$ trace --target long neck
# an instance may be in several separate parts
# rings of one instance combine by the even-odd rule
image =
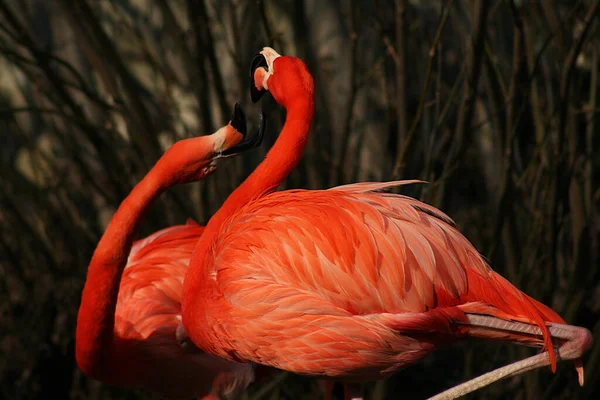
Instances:
[[[299,98],[287,109],[286,120],[278,138],[263,161],[243,183],[232,193],[218,211],[210,220],[204,234],[209,238],[211,232],[218,232],[221,225],[226,220],[245,204],[275,190],[298,164],[307,141],[314,112],[314,100],[310,96],[305,99]]]
[[[110,352],[113,341],[114,320],[120,282],[134,240],[143,217],[150,206],[163,190],[155,167],[146,176],[131,192],[121,204],[111,220],[94,253],[89,267],[78,316],[76,336],[76,358],[81,369],[88,375],[95,376],[105,373],[103,366]]]
[[[247,203],[275,190],[298,163],[306,143],[314,111],[313,97],[308,97],[305,99],[298,99],[292,106],[288,107],[285,124],[277,140],[263,161],[243,183],[232,193],[219,210],[210,220],[202,236],[197,243],[193,251],[188,272],[184,280],[182,299],[182,313],[183,323],[189,336],[197,346],[204,342],[202,336],[205,331],[205,321],[202,315],[202,311],[207,304],[202,304],[206,294],[204,285],[211,285],[213,281],[205,278],[211,271],[210,254],[209,249],[219,233],[224,222]]]

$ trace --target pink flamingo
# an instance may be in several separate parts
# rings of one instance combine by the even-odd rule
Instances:
[[[313,80],[304,63],[297,58],[281,56],[266,47],[253,61],[251,71],[253,101],[267,89],[287,112],[286,121],[278,139],[264,161],[231,195],[209,222],[193,253],[183,287],[182,310],[183,324],[191,340],[205,351],[232,361],[257,363],[297,373],[351,382],[381,379],[421,359],[440,346],[470,337],[504,340],[526,345],[544,347],[546,351],[445,393],[439,398],[453,398],[505,377],[550,364],[555,371],[557,357],[576,360],[581,385],[584,377],[579,357],[593,343],[588,329],[566,325],[554,311],[523,293],[493,271],[468,240],[458,231],[450,218],[435,208],[405,196],[380,192],[387,188],[416,182],[361,183],[324,190],[292,190],[271,193],[298,163],[306,142],[314,112]],[[558,351],[552,347],[552,337],[560,343]]]
[[[79,365],[86,375],[104,382],[121,386],[142,388],[172,398],[197,396],[214,400],[218,394],[245,388],[253,378],[253,368],[248,364],[233,363],[202,352],[186,341],[185,332],[180,328],[182,284],[194,246],[204,231],[203,227],[190,220],[187,224],[174,226],[159,231],[142,240],[133,242],[144,215],[155,199],[171,186],[203,179],[214,171],[218,159],[236,154],[260,144],[264,125],[255,136],[246,135],[245,117],[240,106],[236,104],[231,122],[211,135],[181,140],[171,147],[121,204],[109,224],[95,251],[90,264],[79,311],[76,335],[76,357]]]

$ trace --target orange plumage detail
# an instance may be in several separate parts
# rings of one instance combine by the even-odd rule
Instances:
[[[525,295],[492,270],[466,238],[452,224],[451,219],[435,208],[405,196],[371,191],[404,182],[372,184],[358,184],[322,191],[296,190],[272,193],[241,208],[223,227],[209,254],[203,258],[213,279],[203,290],[221,298],[219,308],[203,309],[206,326],[215,328],[205,330],[206,342],[217,343],[216,354],[232,360],[250,360],[294,372],[343,378],[378,379],[421,358],[441,344],[464,337],[469,328],[455,324],[466,320],[465,313],[480,313],[538,325],[545,332],[544,343],[552,353],[545,321],[565,323],[556,313]]]

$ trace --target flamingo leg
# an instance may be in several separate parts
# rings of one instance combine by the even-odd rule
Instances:
[[[348,384],[344,384],[344,399],[347,400],[363,400],[362,391],[362,385],[358,383],[346,383]]]
[[[548,351],[510,364],[492,371],[447,390],[430,398],[429,400],[448,400],[457,398],[484,387],[504,378],[515,376],[531,370],[550,365]],[[579,383],[583,386],[583,371],[579,358],[592,344],[592,335],[587,329],[575,326],[548,323],[548,328],[552,337],[566,341],[556,351],[561,360],[575,360],[576,366],[579,376]],[[505,321],[492,317],[477,315],[468,315],[470,325],[500,329],[499,322],[502,330],[541,335],[541,331],[538,327],[522,323]]]
[[[323,391],[323,399],[326,400],[333,400],[333,396],[334,382],[329,380],[321,380],[320,383],[322,387]]]

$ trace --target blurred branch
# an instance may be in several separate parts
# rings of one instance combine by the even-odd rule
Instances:
[[[600,60],[598,47],[594,47],[592,51],[592,60],[589,101],[588,103],[587,124],[585,145],[584,188],[584,201],[588,217],[592,228],[597,220],[597,211],[594,205],[593,190],[595,180],[594,165],[593,166],[595,144],[594,137],[596,130],[596,124],[594,112],[596,108],[598,91],[599,77],[599,62]],[[598,259],[598,238],[594,229],[590,228],[590,249],[592,263],[597,265]]]
[[[137,85],[133,77],[119,55],[113,43],[106,34],[90,7],[86,2],[74,0],[56,0],[69,20],[70,24],[78,34],[77,38],[83,42],[82,47],[89,49],[88,54],[93,53],[97,65],[106,71],[103,75],[107,87],[111,88],[113,96],[117,95],[116,83],[112,77],[119,77],[127,98],[127,105],[131,112],[131,116],[135,119],[130,119],[128,112],[125,117],[129,121],[128,130],[137,144],[143,151],[143,157],[149,165],[157,159],[161,151],[150,115],[141,100]]]
[[[406,93],[407,89],[406,82],[407,67],[406,62],[406,12],[407,4],[406,0],[396,0],[396,36],[397,56],[396,69],[397,91],[397,110],[398,126],[397,149],[397,154],[401,153],[407,134],[407,102]],[[434,39],[433,49],[438,46]]]
[[[484,66],[487,78],[489,97],[492,108],[487,115],[487,120],[491,121],[495,138],[496,158],[494,162],[501,166],[504,158],[504,133],[507,132],[506,127],[506,109],[510,103],[514,102],[514,98],[510,97],[505,87],[499,67],[493,55],[493,51],[486,46],[486,55],[484,59]]]
[[[200,1],[198,4],[198,10],[201,24],[199,28],[202,30],[204,38],[204,44],[206,48],[206,52],[211,72],[211,81],[214,85],[217,96],[217,103],[219,107],[221,116],[219,120],[224,122],[229,120],[230,106],[228,102],[220,66],[216,56],[216,52],[214,46],[215,41],[210,28],[210,22],[204,2]],[[200,57],[199,53],[196,57]]]
[[[532,116],[535,132],[536,143],[539,152],[542,165],[547,167],[549,162],[549,147],[546,138],[546,129],[540,98],[540,94],[538,88],[538,80],[536,71],[538,64],[539,57],[535,60],[532,58],[535,53],[534,46],[536,33],[531,20],[532,19],[527,13],[523,20],[524,41],[526,48],[526,58],[528,66],[528,72],[531,79],[529,98],[532,112]]]
[[[15,31],[21,32],[18,43],[25,47],[30,54],[36,59],[38,68],[43,72],[47,79],[44,84],[50,83],[50,87],[45,93],[49,100],[56,101],[64,107],[71,111],[73,115],[72,119],[81,130],[89,134],[89,139],[100,156],[102,161],[106,165],[110,165],[113,163],[118,163],[118,159],[110,152],[106,150],[105,144],[101,135],[87,122],[87,118],[82,108],[73,98],[64,85],[62,78],[51,64],[51,60],[47,57],[46,52],[40,51],[33,39],[19,23],[18,20],[6,5],[4,0],[0,0],[0,11]],[[119,183],[122,177],[114,174],[108,174],[116,190],[123,188]],[[63,137],[61,137],[66,149],[73,149],[75,145]],[[20,68],[24,73],[31,76],[29,68]],[[83,168],[82,170],[87,172],[90,179],[94,179],[87,169]],[[76,160],[80,161],[80,157],[75,157]],[[32,81],[37,81],[34,77]]]
[[[559,108],[559,113],[558,136],[557,144],[559,147],[562,143],[565,135],[565,127],[567,118],[567,114],[569,110],[568,103],[571,86],[571,82],[573,75],[576,62],[583,45],[587,39],[587,35],[591,26],[591,24],[600,11],[600,0],[596,0],[589,9],[583,22],[583,28],[571,49],[564,63],[562,73],[560,84],[560,96],[561,102],[564,106]]]
[[[204,133],[209,133],[213,131],[215,127],[212,115],[211,98],[211,92],[209,86],[208,74],[205,62],[205,35],[202,26],[203,23],[200,12],[198,2],[190,0],[188,3],[188,17],[194,34],[195,44],[195,52],[196,58],[193,62],[192,66],[198,70],[197,76],[198,80],[194,83],[197,88],[196,94],[199,104],[199,110],[201,117],[201,128]]]
[[[48,78],[54,89],[60,97],[69,107],[73,113],[82,115],[81,109],[66,91],[59,76],[55,73],[53,68],[51,68],[49,59],[44,52],[40,51],[31,37],[20,25],[17,18],[3,0],[0,0],[0,11],[4,16],[8,23],[12,26],[15,31],[19,32],[18,41],[21,44],[31,53],[43,71],[47,74]]]
[[[468,126],[471,122],[474,109],[475,98],[478,85],[484,52],[483,47],[485,42],[486,30],[485,31],[489,9],[492,3],[484,0],[477,0],[474,4],[473,21],[474,29],[470,43],[471,43],[470,50],[468,54],[466,62],[467,74],[466,84],[463,93],[463,97],[461,105],[459,109],[454,137],[447,156],[444,166],[445,170],[449,169],[462,156],[467,144],[470,142],[467,138],[471,130]],[[440,204],[444,194],[445,186],[443,182],[438,192],[438,199],[436,204]]]
[[[270,27],[270,24],[266,14],[264,0],[257,0],[257,4],[259,13],[265,34],[267,39],[270,46],[276,49],[283,54],[284,50],[283,45],[279,34],[274,34]],[[301,8],[300,6],[301,2],[295,2],[295,8]]]
[[[241,59],[243,56],[243,44],[240,29],[240,23],[238,19],[238,7],[236,7],[236,0],[228,0],[227,3],[229,10],[230,24],[233,35],[233,41],[232,45],[233,47],[232,56],[238,77],[238,81],[241,87],[245,87],[244,83],[248,82],[248,72],[243,66]]]
[[[401,152],[397,154],[397,156],[392,176],[393,181],[399,179],[403,174],[405,159],[409,149],[412,144],[413,137],[420,124],[425,104],[431,78],[436,51],[439,42],[445,25],[454,4],[454,0],[449,0],[449,4],[446,7],[439,23],[437,31],[430,49],[424,84],[423,84],[419,101],[418,107]]]
[[[210,23],[204,1],[200,1],[188,0],[188,9],[190,17],[190,21],[195,33],[196,41],[196,51],[197,63],[199,67],[204,63],[203,56],[207,57],[213,79],[209,79],[209,75],[201,71],[201,75],[204,77],[205,85],[208,89],[208,82],[213,82],[217,97],[217,102],[220,113],[219,121],[227,121],[229,114],[229,107],[222,77],[216,55],[214,45],[214,39],[210,30]],[[211,122],[208,132],[213,132],[216,128]],[[209,96],[209,91],[204,92],[204,96]]]
[[[197,54],[200,60],[194,60],[191,52],[186,42],[184,33],[177,22],[169,4],[166,0],[159,0],[158,5],[163,16],[166,29],[181,57],[184,68],[188,76],[188,80],[187,84],[192,88],[197,88],[194,91],[197,99],[201,116],[201,131],[205,134],[212,132],[215,128],[211,112],[210,97],[210,91],[208,87],[208,78],[203,57],[203,42],[202,35],[199,34],[198,22],[192,23],[196,36]]]
[[[46,261],[49,265],[47,266],[52,270],[58,270],[58,264],[56,258],[54,257],[52,245],[47,236],[42,234],[36,229],[32,225],[25,216],[27,213],[22,211],[16,198],[14,197],[14,193],[11,193],[7,190],[9,185],[3,184],[3,190],[0,194],[2,195],[4,205],[2,209],[16,217],[17,221],[34,240],[36,243],[42,245],[37,247],[37,250],[42,252]]]
[[[517,147],[514,142],[519,124],[527,103],[527,87],[521,87],[522,82],[529,82],[524,54],[525,51],[523,25],[513,0],[509,4],[513,17],[513,50],[512,73],[508,91],[508,95],[511,100],[508,104],[506,112],[506,122],[505,127],[506,131],[504,145],[504,157],[501,161],[502,169],[501,175],[502,189],[500,199],[502,206],[498,206],[498,227],[502,229],[502,237],[509,279],[519,286],[517,269],[521,262],[522,254],[521,241],[518,235],[514,218],[513,199],[514,183],[512,179],[513,167],[513,146]],[[518,116],[516,108],[520,106]]]
[[[356,3],[353,1],[349,1],[349,15],[348,19],[349,23],[350,47],[349,80],[349,93],[346,105],[346,116],[341,136],[340,156],[336,164],[336,169],[335,173],[331,174],[331,178],[330,185],[334,185],[347,182],[344,172],[346,165],[346,157],[349,151],[349,144],[352,126],[354,119],[353,111],[359,89],[357,79],[358,51],[358,44],[359,34],[357,30],[358,19],[357,12],[358,12]]]
[[[557,4],[549,0],[542,0],[540,4],[545,16],[551,31],[553,35],[556,39],[558,48],[562,54],[566,54],[567,47],[565,37],[562,30],[562,23],[560,22],[555,9]]]
[[[425,166],[423,177],[422,180],[429,180],[431,173],[433,161],[434,159],[438,159],[446,145],[451,139],[451,130],[447,129],[445,133],[438,141],[434,143],[434,134],[440,130],[450,113],[450,109],[452,105],[455,105],[455,100],[458,94],[460,85],[463,81],[464,69],[462,69],[456,79],[444,106],[436,120],[435,120],[431,135],[432,139],[431,147],[432,145],[431,155]],[[428,193],[426,202],[431,203],[433,198],[435,197],[435,192],[440,181],[444,179],[450,171],[445,171],[443,175],[430,184],[427,189]]]
[[[117,108],[110,104],[100,97],[86,84],[85,80],[81,75],[71,64],[57,56],[44,50],[38,49],[39,52],[44,54],[50,62],[54,62],[65,69],[75,78],[76,82],[71,82],[64,78],[62,84],[66,87],[72,88],[86,95],[88,99],[92,100],[94,104],[106,111],[119,111]],[[0,54],[10,60],[20,63],[27,64],[33,67],[37,67],[38,65],[37,60],[28,58],[21,55],[11,49],[7,46],[2,44],[0,47]],[[59,69],[56,73],[60,73]]]
[[[470,129],[474,131],[489,123],[492,118],[500,115],[503,113],[511,102],[515,101],[515,98],[509,97],[507,93],[505,97],[507,98],[503,99],[502,105],[494,108],[488,114],[490,118],[488,118],[471,125]],[[529,77],[527,82],[523,82],[525,86],[530,86],[531,81],[535,78],[538,72],[538,69],[541,63],[542,57],[546,49],[548,44],[551,42],[552,36],[548,36],[537,54],[532,69],[529,73]],[[547,138],[547,133],[543,137],[542,142],[545,142]]]
[[[571,182],[571,175],[573,171],[573,162],[575,158],[573,152],[577,145],[571,142],[577,139],[574,133],[567,136],[571,149],[567,160],[562,154],[565,147],[563,143],[566,135],[566,128],[569,109],[569,100],[571,88],[571,83],[577,58],[587,37],[592,22],[600,11],[600,0],[595,0],[589,9],[583,22],[583,28],[571,49],[564,63],[561,77],[559,94],[560,102],[557,131],[558,133],[554,151],[555,167],[551,184],[551,197],[549,218],[551,235],[550,248],[555,250],[559,232],[558,228],[559,208],[562,203],[561,194],[568,192],[570,196],[573,223],[574,249],[578,248],[580,236],[585,226],[585,207],[578,182],[569,192],[568,187]],[[552,251],[551,265],[555,271],[557,260],[556,251]]]

